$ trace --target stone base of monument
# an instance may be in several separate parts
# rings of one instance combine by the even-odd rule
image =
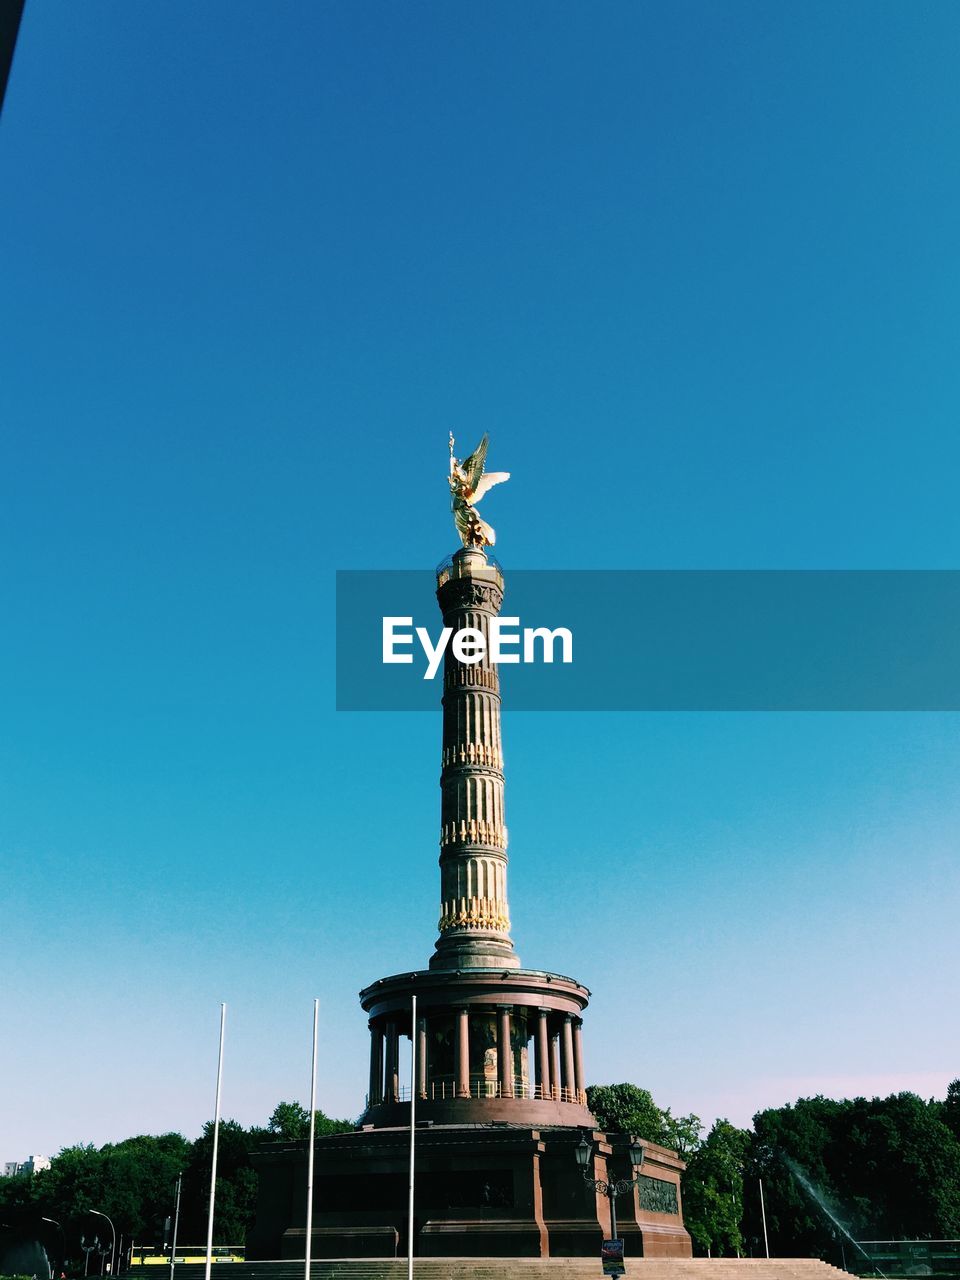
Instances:
[[[625,1136],[567,1127],[550,1129],[494,1123],[485,1125],[426,1125],[416,1133],[415,1256],[426,1258],[516,1258],[599,1257],[601,1241],[610,1235],[610,1201],[586,1185],[575,1157],[575,1146],[586,1131],[595,1145],[594,1178],[628,1179],[632,1174]],[[404,1257],[407,1253],[409,1128],[370,1129],[316,1140],[315,1151],[312,1257],[319,1259]],[[683,1165],[674,1152],[648,1143],[639,1184],[617,1199],[618,1229],[632,1258],[691,1258],[691,1241],[683,1225],[679,1181]],[[292,1259],[305,1257],[307,1142],[266,1144],[254,1156],[260,1187],[255,1225],[248,1238],[247,1259]]]

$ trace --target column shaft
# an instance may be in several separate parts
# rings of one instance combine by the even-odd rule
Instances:
[[[387,1102],[399,1102],[399,1040],[398,1027],[396,1021],[389,1021],[387,1025],[386,1042],[386,1072],[385,1089]]]
[[[417,1032],[417,1085],[419,1097],[424,1100],[427,1096],[427,1023],[425,1018],[419,1018]]]
[[[560,1068],[559,1031],[554,1031],[550,1036],[550,1059],[552,1094],[553,1098],[558,1100],[560,1096],[561,1079]]]
[[[371,1035],[369,1087],[368,1091],[369,1105],[376,1105],[382,1101],[383,1093],[383,1038],[382,1029],[370,1020],[369,1027]]]
[[[441,797],[441,898],[437,952],[430,967],[444,969],[467,967],[520,967],[510,940],[503,771],[498,670],[490,658],[490,644],[479,664],[459,661],[448,645],[444,661]],[[501,572],[477,550],[458,552],[439,573],[437,596],[445,624],[455,631],[467,626],[486,637],[502,605],[503,583]]]
[[[513,1097],[513,1079],[511,1037],[511,1008],[501,1006],[498,1010],[498,1040],[497,1044],[498,1070],[501,1097]]]
[[[563,1046],[563,1069],[564,1077],[563,1082],[566,1092],[565,1097],[566,1101],[573,1101],[575,1086],[574,1053],[573,1049],[572,1016],[566,1013],[562,1024]]]
[[[585,1082],[583,1062],[582,1035],[582,1019],[576,1019],[573,1024],[574,1073],[575,1077],[575,1088],[578,1102],[585,1103]]]
[[[542,1098],[549,1098],[551,1094],[551,1079],[549,1053],[548,1010],[541,1008],[538,1012],[538,1020],[536,1036],[536,1083]]]
[[[469,1016],[467,1008],[462,1008],[457,1011],[457,1025],[455,1031],[455,1058],[456,1096],[461,1097],[470,1097],[469,1022]]]

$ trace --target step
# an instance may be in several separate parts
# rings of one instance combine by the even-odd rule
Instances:
[[[627,1274],[636,1276],[638,1280],[833,1280],[849,1274],[818,1259],[667,1259],[626,1258]],[[583,1280],[601,1275],[600,1258],[414,1258],[414,1280],[512,1280],[518,1276],[525,1280]],[[406,1259],[343,1259],[312,1262],[310,1280],[405,1280],[407,1269]],[[303,1261],[278,1260],[270,1261],[216,1264],[216,1273],[229,1268],[231,1280],[304,1280]],[[181,1264],[176,1267],[176,1280],[203,1280],[204,1264]]]

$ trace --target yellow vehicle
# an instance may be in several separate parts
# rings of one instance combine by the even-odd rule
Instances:
[[[206,1247],[202,1245],[178,1248],[175,1258],[171,1259],[171,1254],[152,1247],[133,1247],[129,1261],[129,1267],[164,1265],[170,1266],[171,1260],[177,1264],[186,1263],[204,1263],[206,1259]],[[241,1262],[245,1260],[245,1246],[227,1246],[213,1246],[212,1259],[213,1264]]]

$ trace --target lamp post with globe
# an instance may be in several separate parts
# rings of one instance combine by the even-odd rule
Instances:
[[[100,1211],[91,1209],[87,1211],[92,1215],[104,1218],[108,1223],[111,1230],[110,1269],[110,1273],[113,1274],[114,1266],[114,1259],[116,1244],[116,1235],[113,1223],[109,1216]]]
[[[616,1198],[639,1183],[639,1172],[644,1162],[644,1149],[638,1139],[632,1137],[628,1149],[629,1156],[634,1173],[632,1178],[613,1180],[595,1179],[590,1176],[593,1148],[584,1136],[575,1148],[575,1156],[583,1174],[584,1181],[597,1192],[607,1196],[610,1202],[611,1222],[611,1237],[617,1239]]]

